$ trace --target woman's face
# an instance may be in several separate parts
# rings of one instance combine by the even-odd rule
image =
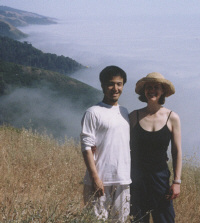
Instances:
[[[158,102],[162,94],[164,94],[164,92],[163,87],[161,83],[149,82],[151,83],[146,83],[145,86],[145,96],[147,99],[147,101],[156,101]]]

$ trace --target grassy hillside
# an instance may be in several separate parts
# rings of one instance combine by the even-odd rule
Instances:
[[[12,39],[16,39],[16,40],[27,37],[28,36],[13,26],[9,23],[0,19],[0,36],[6,36]]]
[[[27,130],[21,129],[21,130],[3,126],[0,129],[0,137],[1,141],[0,148],[0,167],[1,171],[0,180],[0,222],[14,222],[18,223],[25,222],[51,222],[60,223],[69,222],[73,223],[77,222],[87,223],[96,222],[84,206],[82,197],[83,185],[82,181],[85,171],[85,167],[79,145],[75,144],[73,140],[66,139],[65,143],[61,145],[53,139],[45,135],[40,135]],[[200,172],[200,166],[191,166],[192,160],[184,160],[181,190],[181,195],[174,203],[176,214],[176,223],[199,223],[200,215],[200,182],[199,178]]]
[[[1,171],[0,180],[0,222],[14,222],[18,223],[25,222],[69,222],[68,219],[73,219],[73,213],[80,213],[83,205],[81,191],[82,193],[82,178],[85,168],[81,156],[80,148],[72,140],[66,140],[64,144],[60,145],[54,140],[44,135],[45,136],[38,135],[26,130],[17,130],[15,129],[2,127],[0,130],[0,137],[1,141],[0,150],[0,167]]]
[[[1,19],[8,22],[14,26],[25,26],[29,24],[40,24],[44,25],[51,24],[55,24],[56,22],[51,18],[36,14],[37,13],[33,13],[20,10],[5,6],[0,6],[0,19]]]
[[[44,53],[42,51],[35,48],[29,43],[25,42],[24,43],[14,40],[11,39],[7,37],[0,37],[0,59],[4,61],[11,62],[27,66],[31,66],[44,69],[50,70],[69,75],[74,72],[85,67],[71,58],[62,56],[57,56],[56,54]]]
[[[0,96],[1,94],[0,103],[0,123],[8,123],[16,127],[20,128],[22,127],[35,129],[38,131],[46,131],[56,137],[64,138],[66,135],[75,137],[79,137],[81,118],[86,108],[96,103],[102,99],[102,93],[98,90],[81,82],[67,76],[51,71],[44,70],[0,61]]]

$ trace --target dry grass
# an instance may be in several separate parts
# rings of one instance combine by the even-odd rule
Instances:
[[[195,161],[195,157],[188,160],[184,160],[182,175],[181,193],[180,197],[176,200],[174,202],[176,217],[176,222],[179,223],[199,223],[200,221],[200,167],[198,163],[199,162],[193,162]]]
[[[71,222],[75,223],[82,222],[97,222],[91,219],[91,215],[83,208],[82,197],[82,192],[83,188],[82,179],[85,171],[85,167],[80,150],[80,146],[74,143],[74,141],[66,139],[64,144],[61,145],[52,138],[45,135],[40,135],[24,129],[18,130],[8,127],[0,127],[0,141],[1,139],[0,149],[0,222],[21,222],[25,223],[32,222]],[[182,192],[179,199],[175,201],[176,219],[176,223],[198,223],[200,218],[200,168],[196,166],[192,167],[189,161],[184,163],[183,174]]]
[[[68,222],[82,214],[82,179],[85,169],[80,150],[73,140],[66,140],[63,145],[59,145],[58,142],[47,136],[42,136],[27,130],[18,130],[6,127],[2,127],[0,130],[0,173],[0,222]]]

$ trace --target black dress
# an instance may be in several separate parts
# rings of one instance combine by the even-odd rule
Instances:
[[[170,131],[167,126],[167,122],[170,116],[171,112],[170,113],[163,128],[157,131],[153,132],[147,131],[142,128],[139,123],[139,114],[137,110],[137,124],[131,130],[131,174],[132,178],[131,193],[131,215],[133,215],[138,222],[149,222],[149,214],[151,211],[154,223],[173,223],[175,216],[172,201],[167,201],[166,196],[169,192],[169,184],[170,172],[168,168],[167,161],[168,161],[167,150],[172,136]]]

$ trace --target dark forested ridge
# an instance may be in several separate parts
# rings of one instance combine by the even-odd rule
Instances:
[[[12,39],[18,39],[26,37],[27,35],[23,33],[14,26],[26,25],[31,24],[50,24],[55,23],[53,20],[47,17],[32,13],[4,6],[0,6],[0,59],[4,61],[10,62],[27,66],[30,66],[53,71],[69,75],[78,70],[85,67],[71,58],[63,56],[57,56],[56,54],[44,53],[42,51],[35,48],[28,42],[23,43]]]
[[[48,87],[52,90],[56,91],[60,96],[64,96],[71,100],[75,103],[77,99],[81,103],[83,107],[87,107],[97,102],[101,93],[100,91],[94,88],[75,79],[52,71],[39,69],[38,68],[28,67],[12,63],[6,62],[0,60],[0,95],[8,94],[12,88],[12,90],[16,88],[23,87],[37,88],[41,86],[46,83],[49,83]]]
[[[50,18],[45,16],[39,15],[35,13],[27,12],[22,10],[16,9],[10,7],[4,6],[0,6],[0,19],[1,19],[8,22],[14,26],[25,26],[31,24],[42,24],[40,25],[56,24],[55,19]]]
[[[76,71],[85,67],[71,58],[62,56],[57,56],[56,54],[44,53],[40,50],[37,49],[33,47],[30,43],[26,42],[23,43],[15,40],[13,40],[7,37],[0,37],[0,59],[8,62],[12,62],[18,64],[29,66],[55,71],[60,73],[69,75]]]
[[[70,77],[54,72],[31,67],[27,67],[11,63],[0,61],[0,123],[7,123],[13,126],[20,128],[22,127],[34,129],[38,131],[45,129],[47,133],[49,133],[56,137],[73,136],[77,137],[79,134],[79,130],[81,118],[85,109],[101,100],[102,96],[102,92],[94,88]]]
[[[45,132],[54,136],[62,139],[66,136],[71,137],[78,137],[80,133],[80,126],[81,118],[86,108],[98,102],[102,99],[102,92],[94,88],[68,76],[74,72],[83,69],[87,68],[69,57],[59,56],[55,54],[45,53],[35,48],[29,42],[20,42],[12,39],[18,39],[26,35],[19,31],[15,26],[24,26],[30,24],[51,24],[56,22],[49,18],[35,14],[3,6],[0,6],[0,124],[5,123],[18,128],[25,128]]]

